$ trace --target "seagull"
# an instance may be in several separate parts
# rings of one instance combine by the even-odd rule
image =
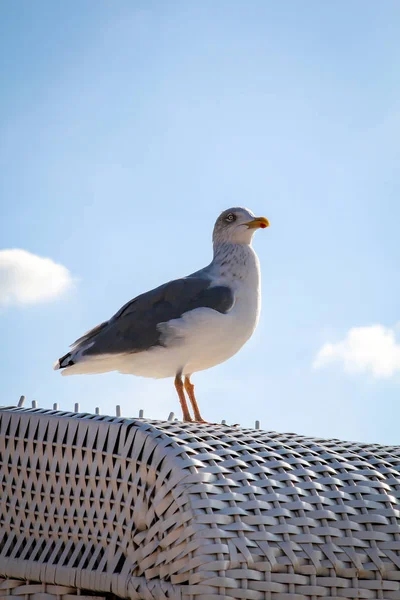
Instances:
[[[257,217],[247,208],[235,207],[223,211],[216,220],[213,232],[213,260],[208,266],[185,277],[168,282],[129,301],[114,316],[93,328],[73,343],[69,352],[56,361],[53,369],[62,371],[62,375],[105,373],[111,371],[153,378],[173,377],[185,422],[206,423],[200,413],[191,379],[192,374],[218,365],[235,355],[252,335],[258,323],[261,303],[259,260],[252,246],[253,235],[257,229],[269,227],[269,221],[264,217]],[[191,403],[194,420],[188,408],[185,391]]]

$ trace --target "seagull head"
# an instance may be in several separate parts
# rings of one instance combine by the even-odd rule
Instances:
[[[213,244],[225,243],[242,244],[251,244],[252,237],[256,230],[261,228],[265,228],[269,226],[269,221],[264,217],[256,217],[249,209],[240,207],[233,207],[222,212],[217,219],[213,231]]]

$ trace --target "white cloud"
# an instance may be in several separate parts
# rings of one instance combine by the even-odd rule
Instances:
[[[72,284],[72,279],[68,270],[63,266],[47,258],[40,257],[22,249],[6,249],[0,251],[0,306],[15,304],[32,304],[52,300],[67,290]]]
[[[388,328],[378,324],[373,326],[356,327],[349,330],[345,338],[341,342],[324,344],[318,353],[313,364],[313,368],[319,368],[335,362],[341,363],[346,372],[353,373],[370,372],[375,378],[385,378],[393,376],[396,372],[400,372],[400,343],[396,343],[395,329]]]

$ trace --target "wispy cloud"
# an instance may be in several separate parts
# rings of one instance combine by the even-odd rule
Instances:
[[[393,376],[396,372],[400,372],[400,344],[396,340],[395,330],[381,325],[377,324],[369,326],[351,328],[344,339],[336,343],[327,343],[322,346],[313,363],[313,368],[320,368],[335,362],[341,364],[346,372],[353,373],[370,372],[375,378],[387,378]]]
[[[33,304],[51,300],[61,295],[72,285],[72,278],[67,268],[48,258],[43,258],[22,249],[6,249],[0,251],[0,306]]]

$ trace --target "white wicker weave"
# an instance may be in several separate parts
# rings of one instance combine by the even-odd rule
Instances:
[[[400,448],[307,438],[302,436],[228,427],[126,419],[88,414],[77,414],[37,409],[5,408],[0,410],[0,577],[0,599],[24,596],[26,600],[71,600],[76,593],[106,597],[109,593],[134,600],[149,599],[215,600],[225,598],[257,600],[348,599],[359,598],[400,600]]]

